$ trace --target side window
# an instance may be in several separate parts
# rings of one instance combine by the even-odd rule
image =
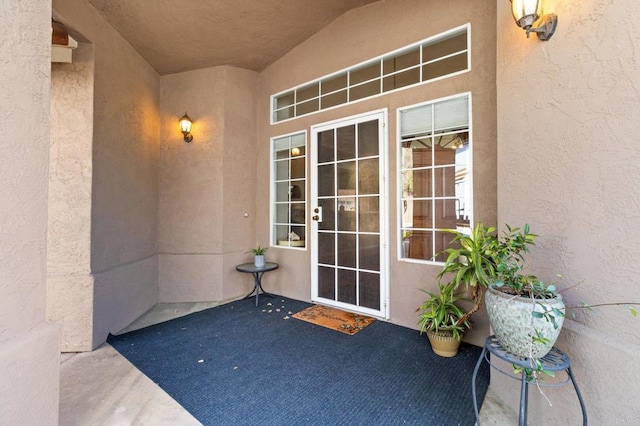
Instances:
[[[399,131],[398,146],[400,198],[399,215],[401,234],[399,238],[399,257],[403,259],[442,262],[447,258],[441,252],[448,246],[453,236],[445,229],[456,229],[463,232],[470,232],[473,198],[471,164],[470,93],[445,99],[399,109],[398,114]]]
[[[272,138],[271,143],[272,149],[271,196],[272,204],[271,213],[272,245],[285,247],[306,248],[306,202],[307,198],[306,191],[306,132],[299,132],[294,134]]]

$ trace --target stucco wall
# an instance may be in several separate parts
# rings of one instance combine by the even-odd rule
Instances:
[[[442,267],[437,266],[398,261],[397,242],[396,110],[400,107],[465,92],[472,92],[474,160],[475,219],[490,223],[496,221],[495,72],[495,7],[493,3],[472,1],[454,2],[400,0],[389,2],[379,2],[348,12],[265,70],[261,75],[261,82],[259,102],[258,176],[269,176],[269,138],[310,128],[314,124],[388,107],[389,115],[388,135],[389,139],[389,183],[390,321],[416,329],[417,316],[416,309],[424,298],[421,288],[436,289],[435,277]],[[471,23],[471,46],[472,70],[464,74],[346,106],[273,125],[269,125],[269,96],[297,85],[315,79],[422,40],[467,23]],[[310,300],[310,253],[273,247],[268,254],[282,265],[274,291],[305,300]],[[266,179],[259,181],[256,189],[257,233],[259,241],[269,241],[269,184]],[[475,315],[476,322],[475,331],[468,334],[467,338],[478,343],[488,334],[485,315]]]
[[[498,156],[498,222],[518,225],[528,222],[540,237],[532,261],[532,271],[547,281],[555,279],[556,272],[565,275],[559,287],[581,284],[563,295],[569,306],[617,301],[638,301],[637,272],[640,268],[640,244],[635,237],[639,234],[640,212],[635,208],[640,194],[636,180],[640,170],[640,151],[637,146],[640,76],[638,60],[639,39],[635,33],[635,18],[640,15],[640,4],[632,0],[595,0],[581,2],[563,1],[548,2],[548,11],[559,15],[558,29],[550,41],[540,42],[534,35],[530,40],[514,25],[507,1],[499,2],[497,18]],[[573,368],[585,398],[591,424],[631,425],[640,423],[640,408],[636,402],[640,373],[636,367],[640,360],[640,319],[634,319],[623,307],[602,307],[590,313],[577,309],[577,320],[567,319],[557,345],[571,356]],[[549,406],[534,388],[530,393],[530,421],[534,424],[575,424],[580,417],[579,407],[571,386],[547,392],[554,406]],[[518,385],[493,374],[491,386],[510,404],[517,408]]]
[[[94,281],[90,270],[91,228],[92,146],[93,134],[93,83],[94,69],[93,46],[82,42],[73,53],[73,63],[51,63],[51,127],[47,253],[47,321],[61,326],[61,351],[68,352],[92,350],[93,326]]]
[[[94,45],[94,90],[93,165],[91,220],[91,269],[94,279],[93,348],[105,341],[108,333],[119,331],[157,302],[157,265],[156,242],[158,198],[157,182],[160,127],[159,100],[160,78],[127,41],[112,28],[86,0],[54,0],[53,7],[58,18]]]
[[[158,233],[160,302],[170,302],[227,300],[249,290],[249,282],[234,270],[235,265],[245,259],[243,253],[254,245],[255,218],[254,184],[256,180],[256,134],[255,113],[257,77],[255,72],[224,66],[164,76],[161,81],[162,129],[159,174],[159,220]],[[192,130],[193,142],[185,143],[179,129],[178,120],[186,111],[194,121]]]
[[[45,324],[45,294],[48,166],[49,144],[50,2],[43,0],[25,0],[20,2],[4,2],[0,10],[0,25],[6,31],[0,44],[0,143],[0,157],[2,164],[0,168],[0,335],[0,417],[3,424],[57,425],[58,420],[59,358],[58,348],[59,330],[57,326]]]

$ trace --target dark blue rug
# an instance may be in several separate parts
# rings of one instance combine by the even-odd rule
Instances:
[[[456,358],[442,358],[433,353],[426,338],[414,330],[379,321],[352,336],[292,318],[293,314],[311,305],[276,295],[274,299],[262,298],[259,308],[254,307],[254,299],[241,300],[129,333],[108,338],[110,344],[200,421],[207,425],[473,425],[475,421],[471,392],[471,376],[481,348],[463,343]],[[488,364],[484,362],[478,376],[478,399],[482,403],[489,381]]]

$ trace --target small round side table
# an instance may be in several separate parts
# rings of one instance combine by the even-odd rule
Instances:
[[[266,262],[264,266],[258,267],[253,263],[247,263],[241,264],[236,266],[236,270],[240,272],[247,273],[251,273],[254,278],[254,288],[244,299],[251,297],[255,291],[255,297],[256,299],[255,304],[257,308],[259,301],[259,295],[261,290],[263,295],[273,298],[274,296],[264,291],[261,285],[261,280],[264,273],[270,271],[277,269],[280,266],[276,263],[272,262]]]

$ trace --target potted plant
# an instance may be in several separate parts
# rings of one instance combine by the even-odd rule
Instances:
[[[455,294],[457,285],[453,282],[445,284],[439,284],[439,294],[426,290],[422,290],[430,296],[419,308],[419,318],[420,333],[426,332],[434,352],[438,355],[445,357],[451,357],[456,356],[462,335],[466,330],[470,328],[470,323],[464,311],[456,304],[460,301],[467,300]]]
[[[531,233],[528,224],[521,228],[512,228],[508,225],[503,233],[499,236],[495,227],[486,227],[478,222],[469,236],[454,230],[449,231],[455,234],[451,247],[445,250],[448,255],[438,279],[449,276],[456,286],[464,285],[468,288],[473,304],[472,308],[465,314],[465,319],[479,310],[485,297],[490,324],[498,340],[508,351],[524,357],[539,358],[545,355],[552,347],[560,331],[564,317],[564,304],[554,285],[546,285],[535,277],[524,273],[524,255],[535,242],[536,235]]]
[[[252,253],[254,256],[254,265],[257,267],[264,267],[265,265],[265,254],[268,249],[268,247],[263,247],[259,245],[255,248],[253,248],[246,253]]]

